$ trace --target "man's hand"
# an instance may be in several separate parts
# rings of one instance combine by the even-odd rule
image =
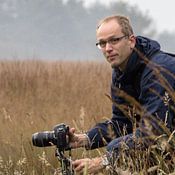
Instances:
[[[103,158],[101,157],[95,157],[97,158],[89,159],[90,158],[79,159],[72,162],[72,164],[74,168],[75,172],[79,173],[83,173],[84,172],[90,174],[94,174],[98,172],[104,168],[104,166],[102,164]]]
[[[75,128],[70,128],[69,131],[69,137],[70,147],[73,148],[77,148],[82,147],[89,146],[89,140],[87,135],[85,134],[76,134],[75,132]]]

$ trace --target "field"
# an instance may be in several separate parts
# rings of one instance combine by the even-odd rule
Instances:
[[[55,125],[59,123],[64,123],[76,128],[78,132],[84,132],[93,126],[96,122],[104,120],[111,117],[111,102],[105,95],[110,93],[111,70],[110,66],[102,62],[90,62],[52,61],[30,60],[23,61],[21,60],[7,61],[0,61],[0,146],[0,175],[40,175],[59,174],[59,164],[55,154],[55,147],[43,148],[34,147],[31,142],[32,134],[39,131],[51,131]],[[118,171],[119,174],[130,174],[130,169],[137,174],[146,174],[158,172],[161,174],[173,174],[174,170],[173,166],[169,166],[169,161],[174,165],[175,159],[170,159],[168,162],[163,160],[167,157],[162,150],[162,144],[160,144],[159,155],[156,151],[156,156],[152,156],[157,160],[154,164],[146,165],[149,159],[150,153],[154,153],[149,149],[143,153],[136,153],[133,159],[122,156],[118,164],[122,167],[123,171]],[[86,151],[83,149],[73,151],[73,159],[81,157],[92,157],[99,154],[105,150]],[[162,142],[165,148],[167,142]]]
[[[1,61],[0,64],[0,140],[1,147],[0,152],[0,174],[21,174],[48,174],[59,166],[54,154],[55,148],[41,148],[33,147],[31,143],[32,134],[39,131],[52,130],[54,125],[61,123],[65,123],[76,128],[79,133],[85,131],[91,127],[98,121],[111,116],[111,101],[104,95],[110,92],[111,71],[109,66],[104,63],[88,62],[77,62],[49,61],[30,60],[24,61],[14,60],[16,61]],[[44,167],[41,158],[42,154],[46,154],[49,165]],[[81,154],[76,152],[74,152],[74,159]]]

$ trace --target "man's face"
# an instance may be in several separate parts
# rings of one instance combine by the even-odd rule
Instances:
[[[122,70],[124,70],[130,55],[135,45],[135,38],[132,34],[132,36],[126,36],[122,33],[121,28],[117,22],[116,20],[110,20],[110,21],[103,23],[98,29],[96,35],[98,43],[102,46],[101,49],[106,59],[111,65],[112,68],[118,67]]]

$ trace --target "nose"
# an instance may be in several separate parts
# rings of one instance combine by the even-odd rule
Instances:
[[[114,49],[113,48],[111,44],[107,42],[106,45],[106,51],[110,51]]]

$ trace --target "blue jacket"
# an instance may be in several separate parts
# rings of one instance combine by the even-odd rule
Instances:
[[[175,100],[172,94],[175,88],[175,73],[175,57],[164,52],[160,50],[160,46],[158,42],[144,37],[138,36],[136,40],[136,46],[128,61],[125,72],[120,72],[119,69],[113,69],[112,77],[111,90],[111,96],[113,104],[112,107],[112,116],[111,120],[96,124],[92,129],[87,132],[87,134],[91,142],[90,149],[104,146],[111,142],[113,139],[129,134],[133,133],[133,122],[135,118],[139,122],[141,117],[153,116],[159,121],[166,122],[166,126],[172,131],[175,125],[175,116],[173,112],[173,102]],[[153,122],[151,124],[153,125],[157,122]],[[145,127],[142,124],[141,127]]]

